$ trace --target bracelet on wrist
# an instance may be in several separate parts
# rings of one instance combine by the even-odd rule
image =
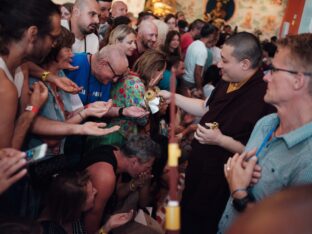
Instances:
[[[249,191],[245,188],[239,188],[235,190],[231,193],[231,196],[234,198],[235,193],[240,192],[244,192],[242,191],[246,192]]]
[[[46,81],[48,77],[48,75],[51,73],[48,71],[44,71],[41,75],[41,79],[42,81]]]
[[[86,104],[84,107],[84,109],[86,109],[90,107],[90,104]]]
[[[33,113],[36,114],[39,112],[39,108],[38,108],[35,106],[31,105],[27,105],[25,109],[25,111],[28,111]]]

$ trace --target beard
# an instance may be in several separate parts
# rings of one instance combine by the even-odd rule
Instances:
[[[156,43],[157,42],[154,43],[150,41],[142,41],[142,44],[145,49],[154,49],[156,46],[155,47]]]
[[[96,33],[98,26],[98,24],[91,24],[86,27],[80,27],[79,25],[79,29],[82,34],[86,36],[86,35],[94,33]]]
[[[37,41],[36,40],[32,53],[27,56],[27,60],[31,61],[37,64],[41,64],[44,60],[45,58],[49,53],[51,49],[51,46],[46,48],[41,45],[43,44]]]

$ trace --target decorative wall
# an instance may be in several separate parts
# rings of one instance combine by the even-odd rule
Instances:
[[[197,18],[203,18],[207,8],[212,11],[214,5],[216,8],[217,2],[222,2],[224,10],[228,13],[232,15],[226,22],[234,27],[237,26],[239,31],[244,31],[242,30],[253,32],[257,31],[262,33],[261,38],[268,38],[274,35],[278,35],[278,33],[287,3],[287,0],[235,0],[231,1],[227,0],[201,0],[203,1],[195,0],[191,0],[187,1],[183,0],[177,0],[177,10],[181,10],[186,13],[186,17],[191,21]],[[235,13],[231,14],[232,8],[234,8],[234,12]]]

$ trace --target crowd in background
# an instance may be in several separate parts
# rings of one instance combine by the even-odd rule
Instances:
[[[274,35],[268,40],[261,41],[252,33],[239,31],[237,27],[199,19],[189,22],[181,11],[161,18],[147,10],[134,17],[124,2],[107,0],[79,0],[59,6],[48,0],[9,1],[2,0],[0,12],[0,100],[1,104],[0,125],[0,233],[73,233],[77,234],[90,233],[138,234],[165,233],[165,206],[169,199],[168,149],[169,133],[172,128],[182,153],[179,159],[177,191],[181,208],[181,233],[247,233],[268,233],[267,227],[280,234],[285,227],[285,220],[294,209],[300,209],[302,218],[292,220],[294,230],[312,231],[307,217],[311,212],[312,145],[312,33],[285,36],[279,39]],[[272,200],[279,196],[285,210],[266,224],[260,219],[281,207]],[[38,159],[30,158],[38,153],[44,146],[48,147],[43,158]],[[169,106],[173,94],[175,98],[175,111],[170,113]],[[271,195],[289,187],[295,187],[279,194]],[[169,124],[170,118],[174,119],[174,125]],[[292,199],[298,194],[299,200]],[[175,93],[169,92],[174,87]]]

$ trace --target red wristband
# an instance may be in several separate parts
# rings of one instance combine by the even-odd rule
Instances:
[[[85,109],[89,108],[90,104],[88,104],[84,106],[84,110]]]
[[[39,112],[39,108],[35,107],[37,106],[28,105],[25,109],[25,111],[29,111],[35,113],[33,114],[37,114]]]

